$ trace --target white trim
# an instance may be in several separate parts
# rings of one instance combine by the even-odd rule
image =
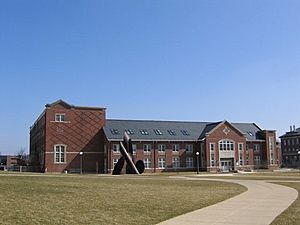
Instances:
[[[66,164],[67,162],[67,156],[66,158],[67,153],[66,155],[67,149],[67,145],[63,144],[55,144],[54,147],[54,154],[53,152],[54,156],[54,164]],[[59,155],[59,162],[56,161],[56,148],[59,146],[63,146],[64,148],[64,162],[61,162],[61,150],[60,148]]]

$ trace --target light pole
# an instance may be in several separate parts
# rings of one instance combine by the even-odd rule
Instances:
[[[197,166],[197,174],[199,174],[199,154],[200,154],[197,150],[196,154]]]
[[[80,156],[80,174],[84,173],[83,172],[83,159],[82,161],[83,156],[83,152],[81,150],[79,154]]]

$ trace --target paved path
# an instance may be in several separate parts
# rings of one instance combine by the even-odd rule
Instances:
[[[231,225],[268,225],[291,204],[295,201],[299,193],[294,189],[280,185],[268,183],[264,181],[250,180],[233,180],[211,179],[205,179],[201,178],[201,180],[211,180],[236,183],[245,186],[249,190],[237,196],[211,206],[167,220],[158,225],[224,225],[226,224]],[[197,178],[193,178],[198,180]]]

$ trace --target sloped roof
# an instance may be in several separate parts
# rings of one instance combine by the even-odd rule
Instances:
[[[68,103],[61,99],[58,100],[50,104],[46,104],[45,106],[46,108],[56,106],[54,105],[58,105],[58,104],[63,106],[69,109],[71,108],[82,109],[100,110],[104,110],[107,108],[100,107],[96,107],[84,106],[80,106],[72,105]]]
[[[134,140],[177,140],[194,141],[203,139],[206,135],[209,132],[217,126],[223,122],[217,122],[213,123],[209,122],[195,122],[173,121],[163,121],[141,120],[118,120],[108,119],[104,128],[104,131],[108,140],[121,140],[125,131],[128,130],[134,133],[128,135]],[[261,130],[258,126],[253,123],[233,123],[231,124],[245,134],[247,140],[264,140],[259,134]],[[147,134],[142,134],[141,130],[145,130]],[[171,135],[173,131],[175,135]]]

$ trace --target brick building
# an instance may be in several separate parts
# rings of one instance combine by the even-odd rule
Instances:
[[[295,126],[290,126],[290,131],[285,133],[284,135],[280,136],[281,142],[282,164],[283,166],[288,167],[300,167],[300,128],[295,129]]]
[[[82,168],[84,172],[111,173],[120,156],[120,142],[125,131],[133,141],[134,154],[133,161],[143,160],[147,172],[174,171],[195,171],[197,161],[196,152],[199,152],[199,167],[204,171],[229,171],[241,169],[277,168],[281,160],[278,148],[276,146],[276,132],[271,130],[263,130],[253,123],[231,123],[227,121],[213,122],[190,122],[168,121],[132,120],[113,120],[105,118],[105,108],[73,106],[59,99],[56,103],[46,105],[46,109],[31,128],[30,133],[30,154],[32,164],[39,165],[42,171],[54,172],[77,171]]]

